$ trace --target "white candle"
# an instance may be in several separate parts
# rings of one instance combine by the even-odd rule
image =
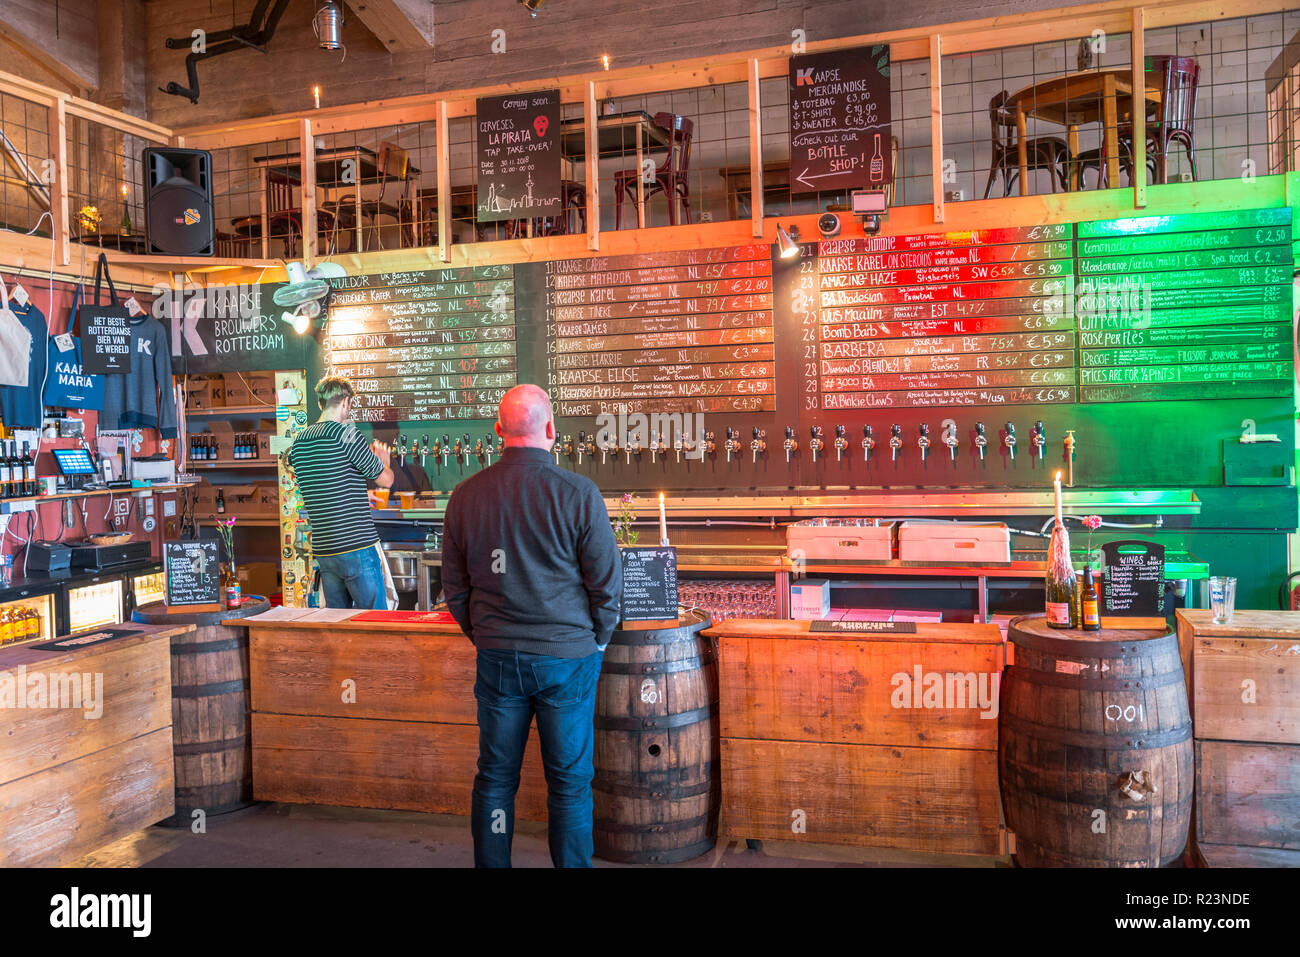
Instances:
[[[320,104],[320,89],[318,85],[313,87],[313,92],[315,108],[319,110]]]
[[[1058,522],[1062,522],[1063,518],[1062,505],[1062,495],[1061,474],[1059,471],[1055,473],[1054,482],[1055,508],[1055,515]]]
[[[660,529],[661,533],[660,538],[660,546],[667,546],[669,543],[666,523],[665,500],[664,493],[660,492],[659,497]]]

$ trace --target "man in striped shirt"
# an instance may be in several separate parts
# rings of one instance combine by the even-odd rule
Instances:
[[[379,538],[369,510],[367,479],[386,489],[393,484],[390,447],[377,441],[368,444],[351,420],[354,391],[347,379],[331,376],[322,379],[315,390],[322,411],[318,422],[299,433],[287,455],[303,501],[311,530],[313,555],[319,565],[326,608],[385,609],[386,601],[382,559],[376,546]]]

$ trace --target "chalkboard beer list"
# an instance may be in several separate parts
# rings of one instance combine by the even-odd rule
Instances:
[[[768,245],[747,246],[558,261],[545,264],[544,289],[528,290],[527,297],[544,296],[543,315],[547,344],[546,383],[561,417],[583,417],[621,413],[705,413],[774,411],[775,407],[775,366],[771,249]]]
[[[439,270],[350,276],[333,280],[326,345],[330,370],[351,380],[357,392],[354,415],[358,421],[378,422],[495,419],[500,397],[518,381],[513,265],[492,265]]]
[[[1049,405],[1076,401],[1076,339],[1072,307],[1073,264],[1070,225],[1061,225],[827,241],[819,245],[816,268],[818,299],[818,373],[821,408],[828,411],[915,407]]]
[[[1292,283],[1291,210],[1286,207],[1079,223],[1078,228],[1078,311],[1081,339],[1080,382],[1083,402],[1097,402],[1290,396],[1293,389],[1291,318]]]

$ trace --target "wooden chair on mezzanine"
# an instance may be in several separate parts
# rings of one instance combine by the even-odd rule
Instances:
[[[1005,105],[1011,94],[1004,89],[990,100],[989,109],[992,138],[992,151],[989,173],[984,195],[987,200],[995,179],[1001,174],[1003,182],[1003,197],[1010,196],[1015,182],[1019,175],[1018,142],[1015,118]],[[1068,188],[1069,148],[1065,140],[1058,137],[1040,136],[1026,139],[1027,159],[1026,169],[1030,171],[1040,169],[1049,171],[1053,193],[1060,184],[1062,192]]]
[[[689,168],[693,121],[681,115],[662,112],[655,115],[654,122],[669,131],[671,136],[671,145],[664,163],[656,168],[654,181],[646,183],[644,187],[647,200],[654,193],[663,192],[668,200],[668,219],[670,225],[677,225],[677,202],[681,202],[684,221],[691,225]],[[621,217],[624,199],[629,197],[635,207],[638,182],[642,170],[625,170],[615,173],[615,229],[621,228]]]
[[[1145,58],[1145,72],[1159,74],[1161,94],[1159,106],[1149,105],[1146,120],[1147,167],[1152,183],[1161,184],[1167,180],[1167,163],[1170,145],[1182,145],[1187,154],[1193,180],[1196,179],[1194,124],[1199,83],[1199,65],[1195,58],[1166,55],[1152,55]],[[1084,185],[1084,175],[1090,167],[1098,170],[1097,186],[1104,189],[1108,184],[1106,165],[1101,149],[1081,151],[1074,161],[1079,165],[1080,187]],[[1133,124],[1128,122],[1118,125],[1118,137],[1121,170],[1133,181]]]
[[[303,232],[303,211],[294,198],[294,190],[298,184],[296,178],[285,169],[269,168],[266,172],[266,227],[268,237],[285,237],[287,258],[292,259],[297,257],[297,239]],[[327,246],[331,251],[334,247],[337,223],[337,216],[329,208],[317,207],[318,226],[326,233]],[[277,226],[283,227],[284,233],[277,231]]]

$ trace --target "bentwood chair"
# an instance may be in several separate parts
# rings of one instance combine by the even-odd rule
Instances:
[[[1164,183],[1167,178],[1167,163],[1170,147],[1175,144],[1182,145],[1187,154],[1193,180],[1196,179],[1194,123],[1199,80],[1199,65],[1194,58],[1163,55],[1146,56],[1145,72],[1159,74],[1161,94],[1159,107],[1149,104],[1146,123],[1147,169],[1152,183]],[[1133,124],[1129,122],[1119,124],[1117,129],[1121,169],[1131,182],[1133,178]],[[1084,183],[1084,174],[1090,167],[1098,170],[1098,189],[1109,185],[1102,149],[1082,151],[1076,158],[1080,171],[1080,186]]]
[[[1004,89],[990,100],[989,109],[992,139],[992,151],[989,173],[984,194],[986,200],[996,178],[1001,175],[1003,183],[1003,196],[1010,196],[1019,172],[1018,145],[1015,116],[1005,107],[1010,94]],[[1044,170],[1049,173],[1053,192],[1057,191],[1058,183],[1062,191],[1066,190],[1070,156],[1067,141],[1058,137],[1043,136],[1026,138],[1027,170]]]
[[[680,115],[663,112],[655,115],[655,123],[671,132],[671,144],[664,163],[656,168],[653,180],[644,185],[645,199],[656,193],[663,192],[668,200],[668,222],[675,226],[677,218],[677,202],[681,202],[685,223],[691,224],[689,172],[690,150],[693,131],[693,121]],[[615,229],[621,228],[621,217],[624,198],[630,198],[635,205],[638,181],[643,171],[625,169],[615,173]]]

